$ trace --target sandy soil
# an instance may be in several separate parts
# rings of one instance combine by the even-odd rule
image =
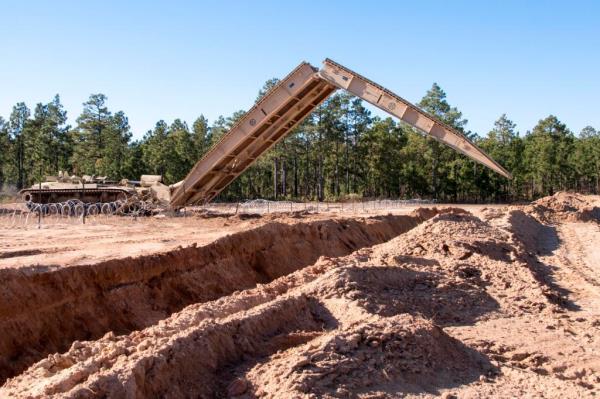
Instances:
[[[11,337],[0,345],[5,376],[11,376],[0,389],[0,397],[112,397],[117,398],[178,397],[338,397],[342,398],[427,397],[463,398],[485,397],[594,397],[600,394],[600,238],[599,197],[558,194],[526,206],[420,209],[407,215],[348,218],[272,216],[233,223],[232,219],[208,220],[207,235],[185,242],[186,247],[158,246],[124,260],[113,253],[84,264],[72,257],[62,264],[78,267],[31,271],[32,259],[4,266],[0,322]],[[221,223],[231,223],[232,229],[223,234]],[[19,342],[19,334],[30,338]]]
[[[0,268],[19,268],[38,265],[62,267],[101,262],[107,260],[166,252],[181,246],[187,246],[192,244],[203,245],[223,236],[248,229],[269,222],[269,218],[211,217],[203,217],[191,215],[189,217],[171,218],[140,218],[136,219],[119,217],[100,217],[96,220],[90,220],[84,225],[79,222],[64,223],[52,220],[42,224],[42,228],[38,229],[33,225],[23,228],[0,229]],[[290,218],[281,217],[280,222],[290,222]]]
[[[100,217],[88,219],[85,225],[78,221],[67,222],[62,219],[51,219],[41,224],[41,230],[33,222],[24,227],[20,226],[9,228],[8,214],[3,214],[7,221],[3,222],[0,214],[0,268],[22,268],[26,266],[33,267],[40,265],[48,267],[61,267],[94,263],[115,259],[168,252],[177,248],[194,244],[204,245],[224,236],[256,227],[274,221],[291,224],[300,221],[307,221],[365,217],[392,214],[405,216],[419,207],[409,205],[391,211],[371,210],[363,213],[360,207],[356,207],[356,212],[322,212],[318,213],[298,212],[293,214],[285,213],[275,213],[264,215],[201,215],[191,212],[185,217],[146,218]],[[481,205],[464,205],[463,208],[475,213],[486,207]],[[452,205],[438,205],[443,208]]]

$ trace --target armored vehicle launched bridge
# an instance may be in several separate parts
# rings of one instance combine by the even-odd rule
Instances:
[[[71,185],[44,184],[21,191],[31,209],[42,209],[41,205],[60,200],[75,193],[81,209],[110,209],[119,207],[147,191],[162,204],[168,204],[175,209],[194,204],[203,204],[209,202],[250,166],[254,161],[284,137],[317,107],[337,90],[342,89],[364,100],[417,129],[425,135],[445,144],[507,178],[511,178],[511,174],[461,133],[387,89],[327,58],[320,70],[305,62],[301,64],[262,97],[195,165],[184,180],[168,187],[160,184],[160,177],[152,177],[150,184],[145,184],[149,189],[136,189],[127,184],[118,186],[103,184],[88,185],[85,189],[82,184]],[[107,201],[111,201],[111,208],[106,206]]]

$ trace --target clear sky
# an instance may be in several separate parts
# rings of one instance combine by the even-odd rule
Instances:
[[[600,1],[323,1],[72,1],[26,1],[0,0],[0,115],[7,119],[15,102],[25,101],[31,109],[38,102],[48,102],[58,92],[67,110],[72,125],[90,93],[106,93],[111,111],[123,110],[128,117],[135,138],[139,138],[161,118],[169,122],[178,117],[190,123],[202,113],[212,122],[218,115],[229,115],[238,109],[249,109],[265,79],[284,76],[304,59],[317,67],[326,56],[380,83],[410,101],[417,102],[435,81],[448,93],[448,101],[462,111],[471,130],[485,135],[502,112],[508,114],[522,133],[532,128],[541,118],[554,113],[576,133],[589,124],[600,130]]]

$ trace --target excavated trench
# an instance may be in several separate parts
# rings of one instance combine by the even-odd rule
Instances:
[[[194,245],[165,253],[113,260],[90,265],[63,268],[42,266],[28,269],[0,269],[0,331],[0,382],[19,373],[32,364],[50,353],[63,352],[75,341],[94,340],[111,331],[118,335],[148,327],[191,304],[214,300],[237,291],[263,284],[312,264],[321,256],[337,257],[348,254],[358,249],[384,242],[409,230],[438,213],[436,209],[420,209],[410,215],[377,217],[356,219],[323,220],[290,224],[272,222],[253,229],[221,238],[210,244],[200,247]]]

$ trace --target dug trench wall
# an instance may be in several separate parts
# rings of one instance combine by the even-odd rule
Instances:
[[[210,301],[237,291],[263,284],[312,264],[321,256],[343,256],[360,248],[384,242],[409,230],[439,213],[436,209],[424,208],[407,215],[349,219],[322,220],[290,224],[274,222],[243,232],[227,236],[201,247],[194,245],[165,253],[111,260],[95,264],[67,267],[39,265],[35,267],[0,270],[0,362],[0,382],[4,381],[50,353],[63,352],[75,341],[96,339],[110,331],[121,334],[147,327],[190,304]]]

